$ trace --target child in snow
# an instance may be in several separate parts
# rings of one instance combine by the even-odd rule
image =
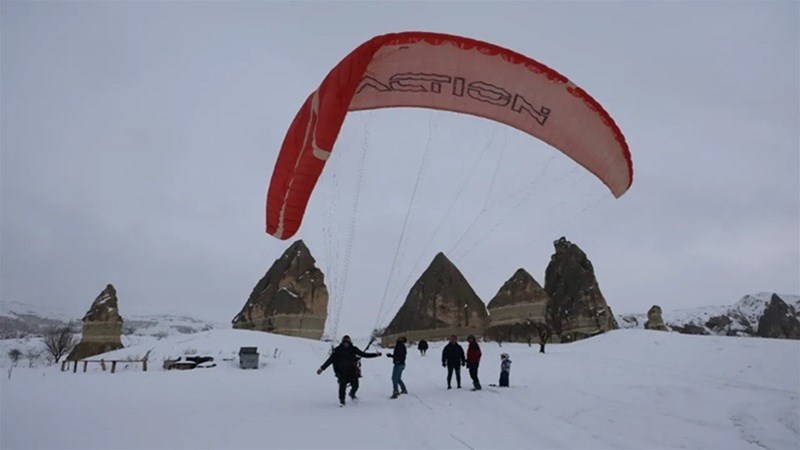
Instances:
[[[511,361],[507,353],[503,353],[501,356],[501,370],[499,384],[500,387],[509,387],[509,377],[510,373]]]

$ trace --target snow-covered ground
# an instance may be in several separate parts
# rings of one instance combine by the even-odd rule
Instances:
[[[425,357],[410,348],[405,378],[410,394],[391,401],[390,358],[364,360],[359,402],[339,409],[332,369],[317,376],[315,372],[330,350],[326,343],[242,330],[217,330],[148,341],[103,356],[110,358],[138,357],[150,350],[151,368],[145,373],[132,366],[113,374],[94,370],[89,373],[62,373],[55,368],[15,369],[9,381],[4,371],[0,385],[0,448],[34,448],[112,449],[117,448],[466,448],[479,449],[520,448],[713,448],[718,449],[755,448],[800,449],[800,342],[755,338],[696,336],[640,330],[620,330],[575,343],[549,346],[547,355],[525,345],[485,343],[480,374],[485,390],[445,390],[445,372],[439,360],[441,344],[434,344]],[[161,360],[187,354],[215,356],[218,367],[188,371],[162,371]],[[262,357],[260,370],[238,370],[236,355],[240,346],[257,346]],[[497,382],[501,352],[508,352],[513,360],[510,389],[487,387]],[[464,370],[464,387],[470,386]]]

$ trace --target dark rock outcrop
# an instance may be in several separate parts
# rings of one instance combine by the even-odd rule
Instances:
[[[796,339],[800,339],[800,322],[795,315],[795,309],[785,303],[777,294],[773,294],[765,310],[758,323],[757,335],[761,337],[773,338]]]
[[[117,293],[113,285],[108,284],[94,301],[83,319],[81,342],[68,355],[67,360],[75,361],[118,349],[123,348],[121,340],[123,320],[119,313]]]
[[[720,315],[712,317],[706,321],[705,326],[714,334],[728,334],[732,321],[730,317],[726,315]],[[745,317],[740,319],[746,321]]]
[[[488,304],[489,318],[489,324],[486,334],[487,338],[502,342],[537,342],[539,338],[539,333],[546,322],[545,312],[549,298],[548,294],[534,278],[525,269],[519,268],[509,280],[504,283],[495,296]]]
[[[692,323],[688,323],[688,324],[681,326],[676,325],[672,325],[672,329],[682,334],[697,335],[708,335],[709,333],[703,327],[696,325]]]
[[[546,313],[548,323],[560,342],[570,342],[618,328],[613,314],[601,292],[591,263],[584,252],[576,245],[562,237],[554,242],[555,251],[546,270],[545,279],[545,290],[550,298]]]
[[[273,264],[264,276],[256,285],[240,313],[236,315],[232,321],[234,329],[251,329],[287,335],[318,339],[322,338],[327,317],[328,299],[328,291],[324,281],[324,274],[315,264],[315,260],[302,240],[297,240]]]
[[[661,308],[657,305],[653,305],[650,309],[647,314],[648,318],[644,325],[645,329],[655,330],[660,331],[668,331],[668,329],[664,323],[662,316],[662,312]]]
[[[442,253],[438,253],[429,266],[411,288],[405,301],[394,318],[382,333],[381,340],[384,346],[393,344],[398,336],[403,334],[411,341],[425,339],[430,341],[442,339],[454,333],[462,340],[468,334],[482,335],[487,323],[487,307],[474,291],[465,278],[452,262]]]

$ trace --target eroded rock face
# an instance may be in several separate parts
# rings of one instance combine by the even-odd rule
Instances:
[[[765,310],[758,323],[757,335],[761,337],[773,338],[796,339],[800,339],[800,322],[795,315],[794,308],[788,305],[777,294],[773,294]]]
[[[328,299],[328,291],[324,281],[324,274],[315,264],[315,260],[302,240],[297,240],[273,264],[262,279],[256,285],[240,313],[236,315],[232,321],[234,328],[259,330],[280,334],[317,339],[321,339],[323,334],[327,317]]]
[[[612,312],[601,292],[591,263],[583,251],[563,237],[554,242],[555,251],[546,270],[544,288],[550,298],[546,313],[548,323],[560,342],[570,342],[618,328]]]
[[[468,334],[482,335],[487,322],[486,306],[478,296],[458,269],[443,253],[439,253],[412,287],[403,305],[383,333],[381,338],[383,345],[393,344],[399,335],[403,333],[411,342],[423,339],[431,341],[443,339],[452,334],[458,335],[461,340]]]
[[[705,326],[706,327],[711,330],[712,334],[727,334],[729,333],[732,322],[731,318],[726,315],[719,315],[712,317],[706,321]]]
[[[649,310],[647,314],[648,318],[647,322],[644,325],[645,329],[655,330],[660,331],[668,331],[668,329],[664,323],[662,316],[662,312],[661,308],[657,305],[653,305]]]
[[[83,319],[81,342],[69,353],[67,360],[78,360],[122,348],[121,340],[123,320],[119,313],[117,293],[113,285],[109,284],[106,287],[94,301]]]
[[[503,342],[537,342],[539,338],[539,333],[546,320],[546,309],[549,298],[548,294],[534,278],[525,269],[519,268],[510,279],[506,281],[488,305],[489,317],[489,326],[486,333],[486,337],[493,340]]]

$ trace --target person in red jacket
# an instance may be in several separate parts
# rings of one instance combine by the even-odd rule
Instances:
[[[467,339],[469,344],[468,345],[466,363],[469,373],[474,385],[473,390],[481,390],[481,386],[478,377],[478,370],[480,359],[482,354],[479,346],[474,336],[470,335]]]

